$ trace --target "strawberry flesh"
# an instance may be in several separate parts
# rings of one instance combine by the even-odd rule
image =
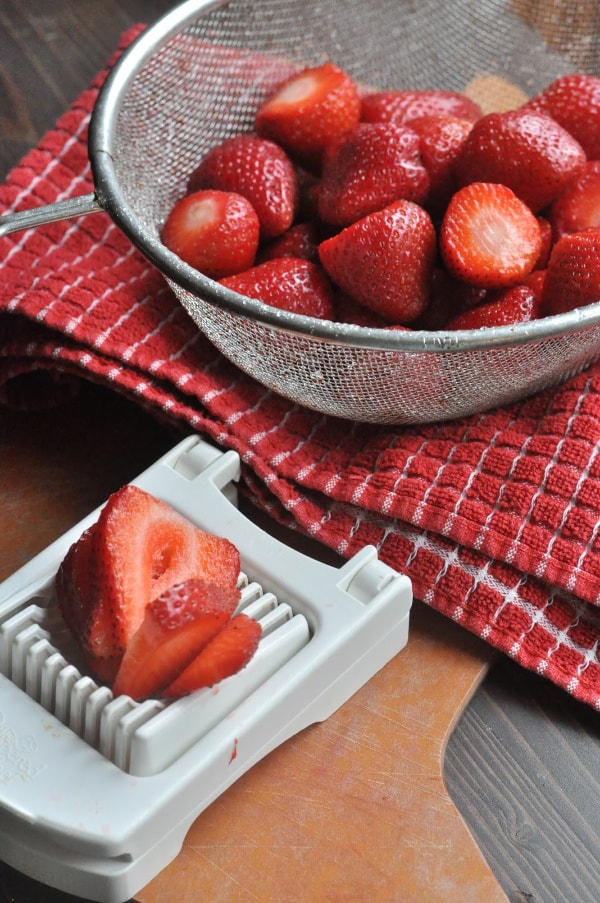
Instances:
[[[239,600],[240,591],[233,587],[223,587],[200,580],[192,579],[169,588],[146,606],[144,617],[138,629],[133,635],[126,649],[113,685],[114,695],[127,695],[137,700],[160,696],[164,688],[173,681],[198,653],[229,621]]]
[[[194,659],[164,691],[164,697],[181,697],[201,688],[209,687],[238,672],[248,663],[255,653],[262,634],[260,625],[253,619],[242,613],[238,613],[204,647]]]
[[[462,189],[453,196],[447,208],[440,230],[440,250],[447,269],[453,277],[483,288],[501,288],[516,284],[531,272],[540,254],[542,241],[539,223],[529,208],[506,186],[493,183],[473,183]]]

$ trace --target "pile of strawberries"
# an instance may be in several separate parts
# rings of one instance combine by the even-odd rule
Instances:
[[[364,91],[339,67],[330,62],[303,70],[286,81],[256,111],[254,132],[226,139],[203,157],[189,177],[186,194],[174,206],[161,230],[164,244],[193,267],[239,293],[295,313],[380,328],[455,329],[507,325],[567,311],[600,300],[600,79],[582,74],[562,76],[518,109],[486,115],[467,95],[439,90]]]
[[[127,695],[137,700],[153,697],[177,698],[203,687],[211,686],[243,668],[254,655],[262,634],[259,623],[242,612],[238,613],[240,561],[239,551],[230,541],[201,530],[166,503],[130,484],[111,495],[96,521],[69,549],[56,575],[57,605],[80,648],[87,668],[100,682],[111,685],[115,695]]]

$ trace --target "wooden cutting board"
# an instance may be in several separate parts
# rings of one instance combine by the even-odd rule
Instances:
[[[312,726],[271,753],[206,810],[191,828],[179,857],[135,897],[141,903],[158,903],[311,901],[364,901],[390,903],[421,900],[490,903],[506,899],[446,791],[442,775],[444,751],[451,729],[487,670],[494,653],[478,639],[418,602],[413,605],[408,646],[326,722]],[[181,436],[110,392],[87,386],[76,400],[50,413],[0,413],[0,580],[6,577],[170,447]],[[290,537],[271,524],[281,538]]]

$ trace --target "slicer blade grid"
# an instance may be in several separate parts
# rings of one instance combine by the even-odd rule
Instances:
[[[130,898],[177,855],[188,829],[205,808],[268,752],[311,724],[327,718],[406,645],[412,594],[409,580],[378,560],[376,549],[368,546],[338,568],[317,561],[283,544],[259,528],[238,510],[236,485],[242,466],[236,452],[221,452],[197,436],[187,437],[132,482],[167,502],[201,528],[229,539],[239,550],[242,564],[240,609],[261,623],[262,636],[256,653],[244,669],[216,685],[171,702],[153,699],[139,703],[113,693],[87,675],[75,644],[62,619],[54,594],[55,575],[70,545],[99,517],[97,509],[0,585],[0,850],[4,861],[40,881],[101,903],[120,903]]]

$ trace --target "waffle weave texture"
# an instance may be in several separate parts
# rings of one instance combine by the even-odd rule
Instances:
[[[543,675],[585,703],[600,709],[600,366],[595,366],[561,385],[515,405],[447,423],[410,427],[384,427],[335,420],[292,404],[238,371],[201,335],[158,274],[103,212],[0,239],[0,401],[27,404],[19,377],[36,371],[44,375],[49,394],[61,394],[73,375],[109,385],[153,411],[200,432],[222,447],[236,449],[243,461],[243,491],[275,519],[304,532],[348,558],[366,543],[375,544],[382,559],[411,578],[415,597],[449,617],[525,667]],[[22,209],[93,191],[85,134],[104,71],[14,170],[0,189],[0,210]],[[134,29],[122,38],[124,47],[139,29]]]

